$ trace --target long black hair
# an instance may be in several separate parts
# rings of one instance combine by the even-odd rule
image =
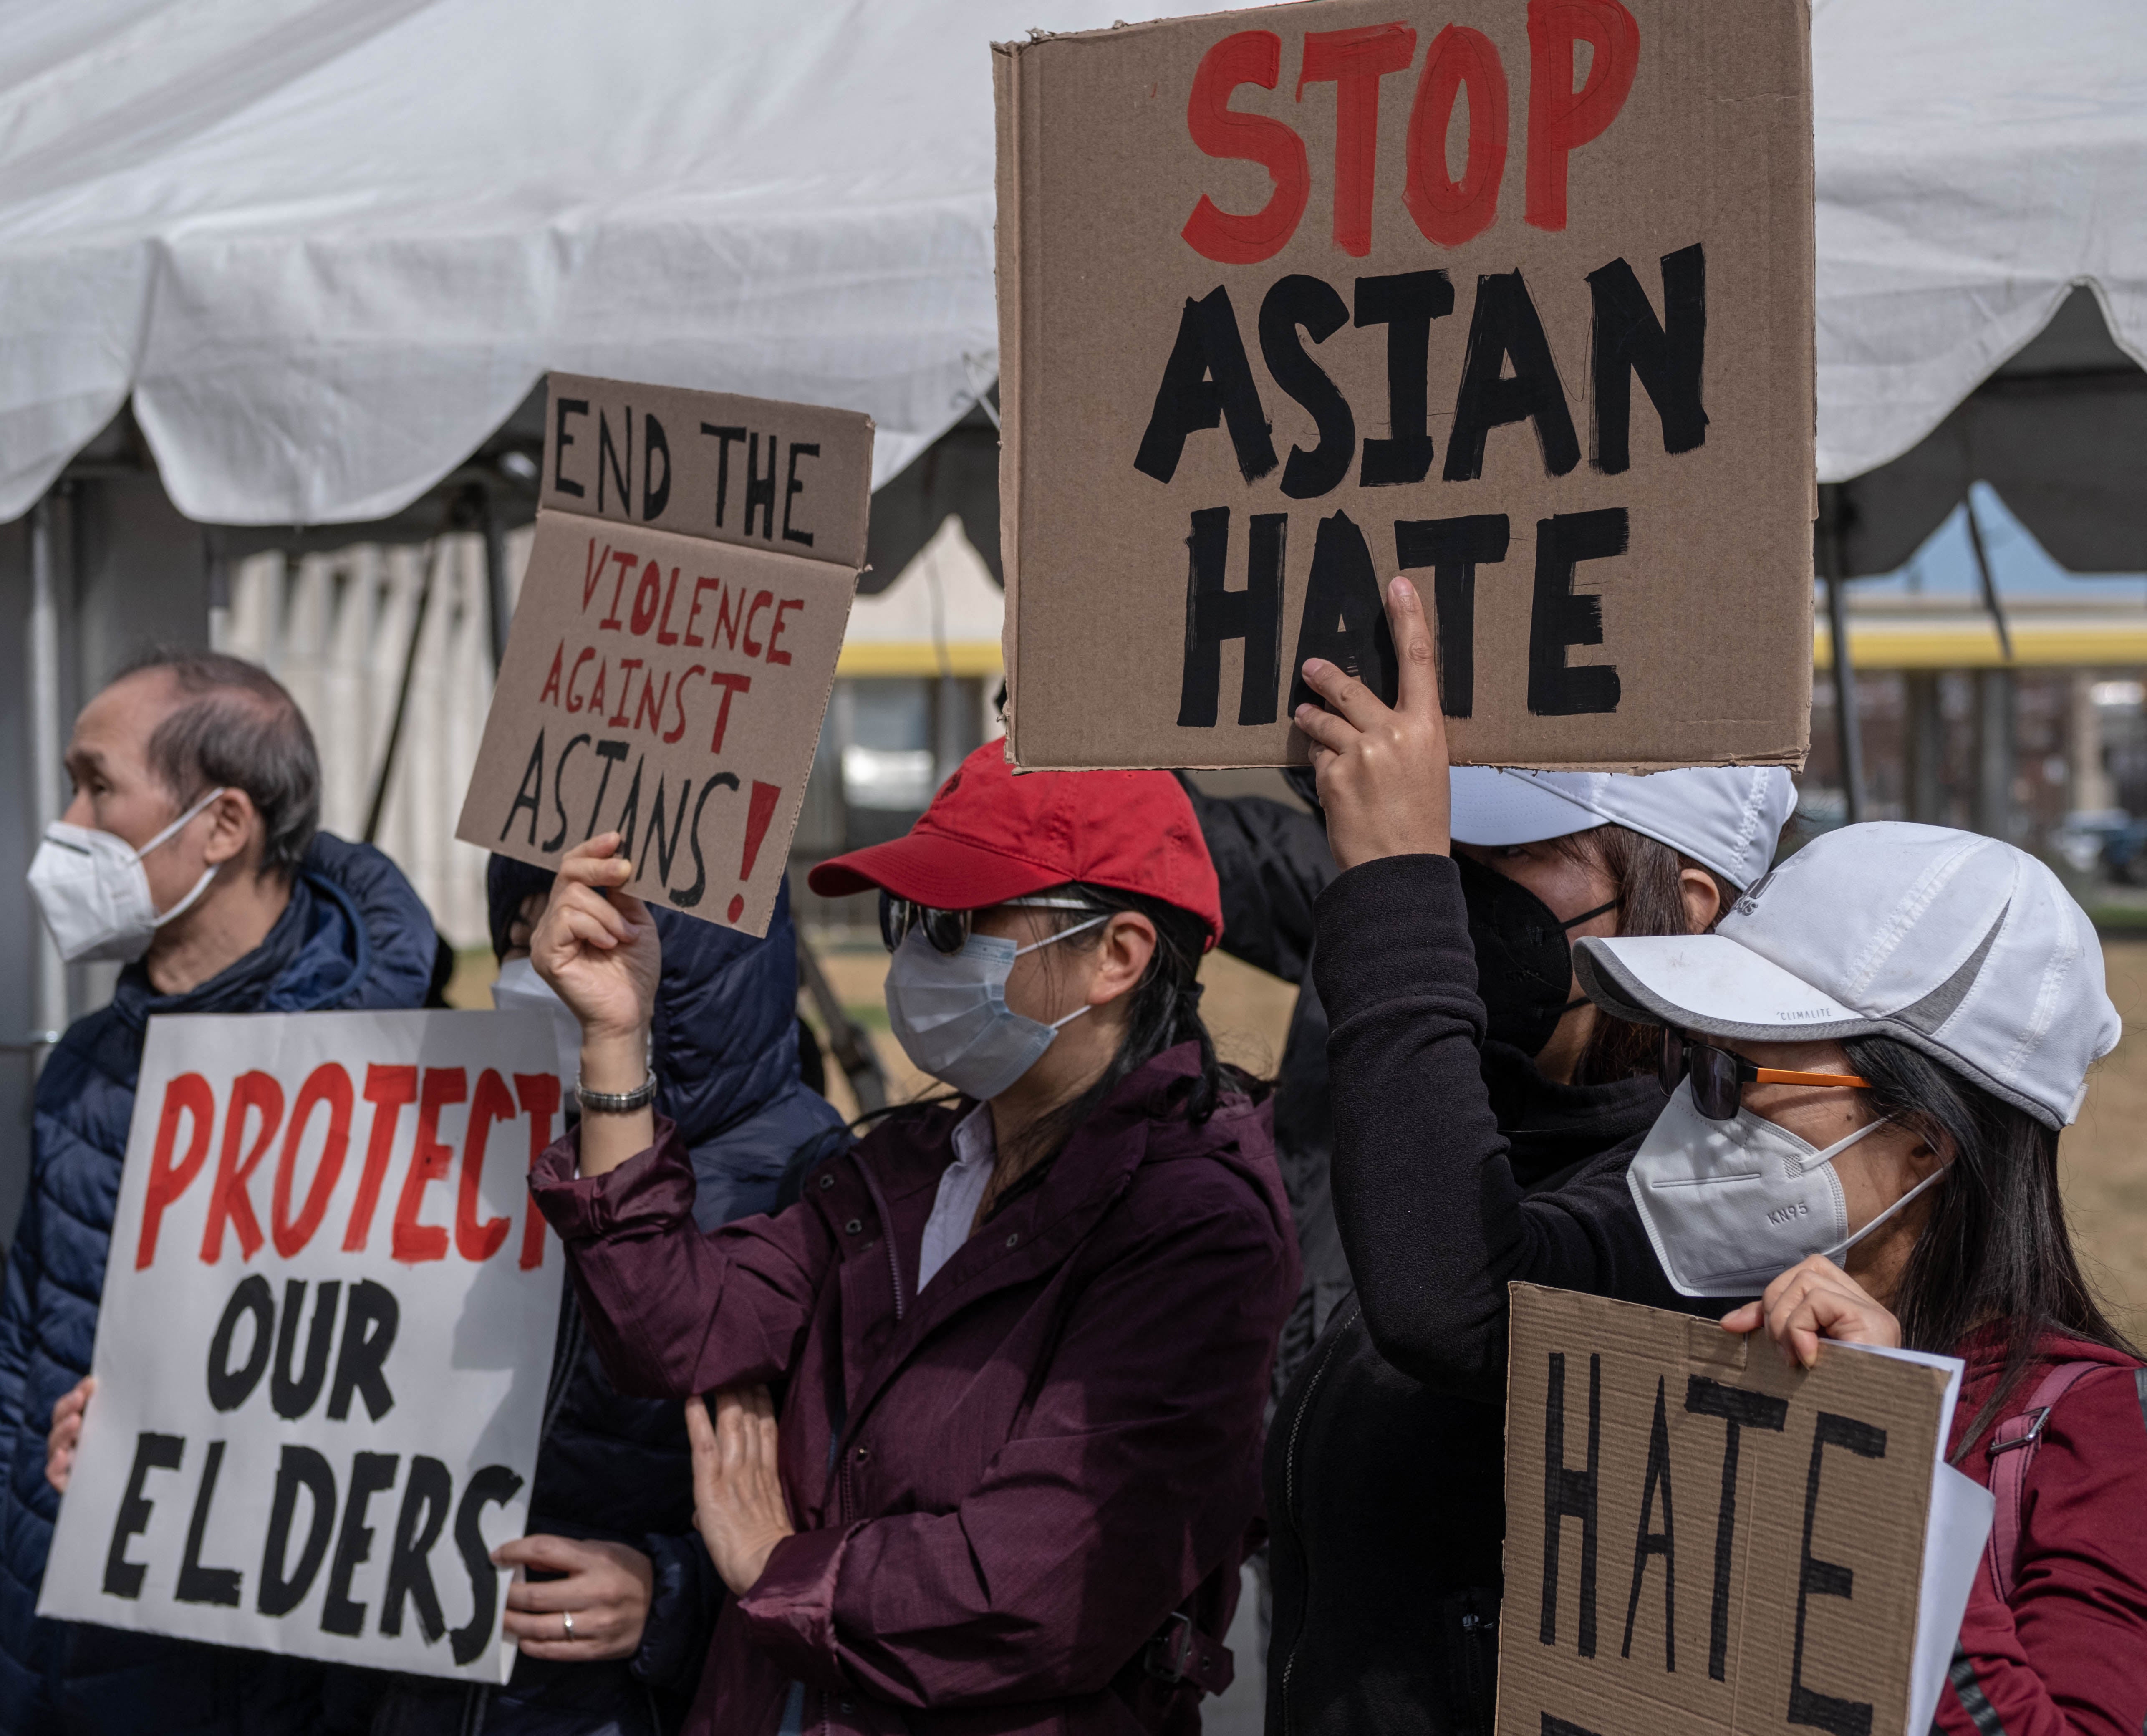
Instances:
[[[2016,1387],[2046,1333],[2059,1333],[2133,1354],[2133,1348],[2109,1322],[2080,1268],[2067,1228],[2057,1175],[2058,1132],[1913,1047],[1885,1036],[1845,1038],[1842,1045],[1854,1071],[1870,1083],[1866,1099],[1875,1113],[1897,1119],[1939,1153],[1952,1153],[1952,1167],[1933,1190],[1930,1213],[1909,1257],[1893,1305],[1907,1347],[1952,1355],[1969,1333],[1989,1324],[2003,1333],[2006,1358],[1999,1382],[1961,1439],[1964,1449],[1981,1435]]]
[[[1686,868],[1702,868],[1715,883],[1718,897],[1717,920],[1729,911],[1740,891],[1721,876],[1661,842],[1621,825],[1607,823],[1551,840],[1551,848],[1567,859],[1603,873],[1615,889],[1617,933],[1620,937],[1683,935],[1691,932],[1680,875]],[[1579,1084],[1607,1083],[1654,1070],[1659,1046],[1658,1029],[1598,1014],[1593,1033],[1576,1068],[1574,1079]]]
[[[1096,914],[1137,913],[1146,917],[1156,929],[1157,946],[1140,980],[1129,993],[1125,1033],[1109,1065],[1084,1092],[1045,1115],[1024,1135],[1025,1157],[1031,1165],[1046,1162],[1130,1074],[1164,1052],[1189,1041],[1198,1043],[1199,1070],[1177,1107],[1196,1125],[1209,1119],[1228,1093],[1244,1093],[1250,1081],[1220,1061],[1199,1008],[1203,989],[1197,975],[1209,936],[1205,924],[1193,913],[1149,895],[1078,883],[1053,891],[1079,897]],[[1102,943],[1104,923],[1068,934],[1061,945],[1084,953]],[[1062,932],[1089,920],[1081,912],[1057,912]]]

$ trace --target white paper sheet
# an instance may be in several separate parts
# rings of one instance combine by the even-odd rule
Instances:
[[[1926,1528],[1909,1716],[1904,1736],[1924,1736],[1930,1728],[1976,1573],[1993,1523],[1995,1503],[1990,1493],[1944,1461],[1964,1365],[1960,1359],[1915,1351],[1848,1346],[1947,1371],[1948,1383],[1941,1408],[1929,1513]]]

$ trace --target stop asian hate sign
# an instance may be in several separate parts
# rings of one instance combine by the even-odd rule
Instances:
[[[998,251],[1012,753],[1023,767],[1302,764],[1303,662],[1321,657],[1394,698],[1396,656],[1381,597],[1389,576],[1413,573],[1435,619],[1440,689],[1458,762],[1649,769],[1685,763],[1799,762],[1808,732],[1813,455],[1811,133],[1807,8],[1801,0],[1709,7],[1664,0],[1479,0],[1434,8],[1409,0],[1312,3],[1048,37],[998,48]]]
[[[489,1551],[523,1531],[556,1330],[563,1258],[527,1193],[528,1169],[562,1130],[562,1091],[549,1022],[535,1013],[408,1012],[156,1018],[149,1027],[111,1243],[93,1363],[98,1385],[54,1536],[39,1614],[349,1663],[484,1681],[504,1681],[516,1653],[498,1637],[504,1593]]]

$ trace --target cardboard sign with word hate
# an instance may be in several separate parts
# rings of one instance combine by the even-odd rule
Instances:
[[[1942,1461],[1962,1365],[1950,1358],[1825,1343],[1810,1370],[1790,1370],[1763,1333],[1740,1338],[1710,1320],[1519,1283],[1512,1285],[1507,1418],[1505,1581],[1499,1655],[1497,1736],[1920,1736],[1928,1729],[1990,1523],[1990,1496]]]
[[[873,424],[862,414],[816,407],[553,374],[536,537],[456,837],[489,850],[545,867],[593,835],[616,830],[637,870],[628,890],[648,902],[758,935],[767,932],[818,738],[865,546]]]
[[[356,1013],[158,1017],[148,1026],[98,1320],[92,1398],[37,1606],[41,1615],[383,1669],[503,1683],[518,1653],[499,1633],[507,1585],[488,1552],[524,1531],[556,1334],[564,1256],[528,1195],[527,1172],[561,1129],[561,1088],[549,1021],[525,1013]]]
[[[1387,579],[1407,573],[1434,614],[1442,688],[1456,762],[1640,770],[1706,763],[1800,763],[1809,732],[1814,411],[1812,104],[1807,0],[1315,1],[1003,45],[996,50],[1003,543],[1012,753],[1024,768],[1301,764],[1304,658],[1332,660],[1393,698],[1395,653],[1381,603]]]

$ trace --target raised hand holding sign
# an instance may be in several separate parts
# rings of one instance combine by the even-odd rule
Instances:
[[[636,877],[635,863],[621,854],[619,836],[609,833],[568,852],[531,945],[533,963],[582,1023],[582,1102],[589,1109],[591,1092],[631,1098],[648,1083],[654,995],[661,969],[661,943],[646,905],[624,889]],[[654,1143],[653,1109],[645,1103],[621,1113],[586,1113],[581,1128],[580,1173],[603,1174]]]
[[[1324,659],[1307,660],[1303,678],[1330,709],[1307,702],[1299,707],[1294,720],[1309,740],[1331,849],[1341,868],[1386,856],[1450,852],[1448,735],[1441,708],[1432,636],[1416,592],[1406,578],[1396,577],[1388,588],[1385,608],[1399,658],[1398,693],[1394,705],[1389,707],[1361,681]]]

